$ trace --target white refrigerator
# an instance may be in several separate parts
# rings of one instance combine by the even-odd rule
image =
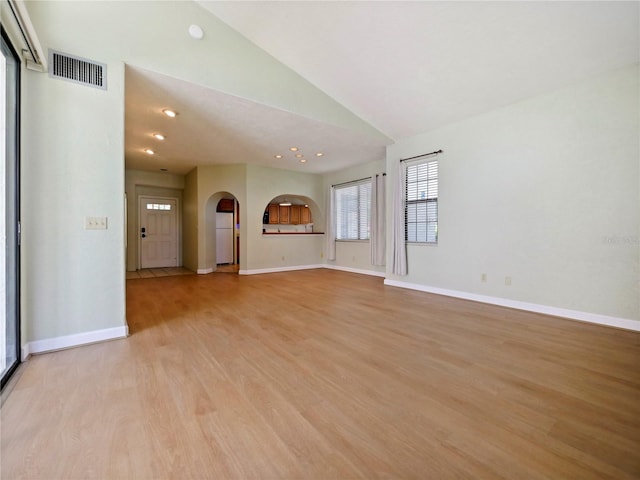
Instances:
[[[216,212],[216,264],[233,264],[233,241],[234,237],[233,218],[234,217],[233,213],[226,213]]]

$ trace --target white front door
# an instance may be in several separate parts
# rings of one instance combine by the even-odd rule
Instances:
[[[140,247],[141,268],[178,267],[178,253],[177,202],[175,198],[145,197],[140,197]]]

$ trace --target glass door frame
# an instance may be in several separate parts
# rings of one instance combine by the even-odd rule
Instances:
[[[6,238],[5,289],[6,293],[5,314],[6,323],[4,327],[8,328],[9,322],[15,322],[14,328],[15,359],[11,364],[6,366],[0,381],[0,390],[4,387],[21,362],[20,293],[20,159],[21,88],[21,60],[3,27],[1,31],[1,38],[3,46],[13,58],[16,66],[14,86],[6,85],[7,90],[15,87],[15,99],[7,97],[7,112],[13,111],[8,106],[9,102],[15,101],[15,116],[13,120],[15,131],[4,132],[9,134],[5,139],[5,162],[3,175],[5,175],[5,200],[4,207]],[[11,119],[7,116],[5,128],[12,123]],[[10,338],[5,338],[5,347],[11,343]],[[13,152],[8,146],[13,145]]]

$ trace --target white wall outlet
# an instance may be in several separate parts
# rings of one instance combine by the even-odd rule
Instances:
[[[481,282],[485,283],[486,281],[487,283],[487,275],[486,273],[482,273],[481,276]]]
[[[505,279],[505,285],[510,286],[512,283],[512,278],[510,276],[506,276]]]
[[[90,230],[106,230],[108,227],[108,222],[107,217],[85,217],[85,229]]]

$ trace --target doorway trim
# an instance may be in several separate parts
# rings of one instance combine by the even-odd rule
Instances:
[[[142,270],[142,239],[140,234],[141,226],[142,228],[140,211],[141,213],[143,203],[146,203],[146,199],[150,199],[156,203],[160,203],[166,200],[176,201],[176,233],[177,237],[176,244],[176,250],[177,266],[180,267],[183,265],[182,252],[182,208],[179,197],[175,196],[163,196],[140,194],[137,198],[138,201],[136,225],[137,245],[137,259],[136,266],[137,270]]]

